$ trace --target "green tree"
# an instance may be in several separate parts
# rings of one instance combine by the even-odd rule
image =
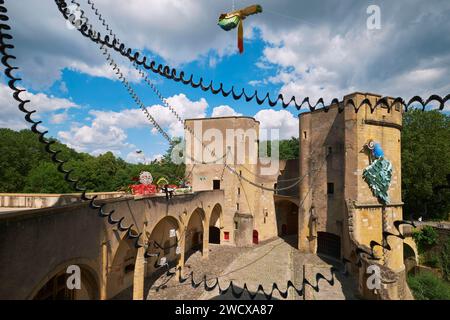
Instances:
[[[28,130],[15,131],[8,129],[0,129],[0,160],[0,192],[22,192],[26,189],[28,175],[32,169],[43,162],[51,162],[50,156],[45,150],[43,144],[39,142],[37,135]],[[64,145],[57,142],[52,147],[52,149],[61,151],[59,158],[64,159],[72,159],[72,161],[76,161],[84,155],[78,153]]]
[[[405,114],[403,119],[402,142],[402,196],[405,204],[404,209],[404,213],[407,218],[411,214],[416,217],[423,216],[435,219],[447,219],[450,208],[450,193],[447,189],[439,192],[432,190],[437,186],[447,184],[446,177],[450,172],[450,116],[437,111],[433,111],[423,112],[416,109]]]
[[[292,139],[286,140],[281,140],[277,141],[279,144],[279,160],[290,160],[299,158],[299,139],[294,137],[290,138]],[[271,147],[272,141],[263,141],[260,145],[260,155],[271,157]]]
[[[28,174],[25,181],[25,186],[22,192],[35,193],[68,193],[73,192],[70,185],[65,181],[63,175],[57,171],[56,166],[52,163],[46,162],[42,162],[37,166],[32,168]]]
[[[431,226],[425,226],[420,230],[414,230],[412,236],[416,243],[418,247],[419,253],[425,252],[427,248],[428,249],[435,245],[438,239],[438,234],[436,230]]]

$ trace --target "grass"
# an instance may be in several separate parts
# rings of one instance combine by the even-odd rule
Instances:
[[[450,283],[449,283],[430,272],[424,272],[413,276],[413,275],[407,277],[408,284],[416,300],[450,300]]]

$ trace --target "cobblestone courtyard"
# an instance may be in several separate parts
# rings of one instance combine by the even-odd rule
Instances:
[[[333,263],[313,254],[302,254],[292,246],[293,238],[274,238],[251,248],[240,248],[214,245],[210,245],[209,259],[202,259],[199,251],[190,256],[186,263],[185,277],[193,270],[195,282],[201,281],[205,275],[211,281],[207,282],[213,285],[215,277],[219,277],[219,281],[222,288],[227,288],[229,281],[233,281],[238,291],[246,284],[250,292],[255,292],[259,284],[263,285],[266,293],[271,291],[273,282],[277,283],[280,290],[285,292],[288,280],[291,280],[297,288],[302,288],[304,264],[308,265],[309,271],[307,278],[311,283],[315,284],[315,274],[321,272],[327,279],[331,279],[331,268]],[[235,299],[230,293],[220,296],[217,288],[210,292],[205,291],[202,285],[196,289],[192,288],[189,280],[181,285],[175,275],[169,276],[163,274],[156,279],[146,279],[146,285],[147,299]],[[337,271],[335,275],[335,281],[333,287],[324,280],[320,280],[320,292],[310,291],[309,299],[330,299],[335,300],[354,299],[353,292],[355,292],[353,281]],[[298,295],[292,287],[287,298],[293,300],[301,300],[304,298]],[[284,299],[275,291],[273,299]],[[240,299],[249,299],[249,295],[245,294]],[[257,296],[257,299],[265,299],[262,294]]]

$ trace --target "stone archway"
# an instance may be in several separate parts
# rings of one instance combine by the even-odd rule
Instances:
[[[192,213],[188,221],[185,234],[185,261],[193,254],[198,251],[202,252],[203,248],[204,226],[205,218],[205,214],[203,209],[197,207]]]
[[[93,272],[90,268],[82,264],[72,264],[80,267],[81,284],[79,290],[75,289],[69,289],[67,285],[67,280],[70,275],[66,272],[69,265],[73,263],[68,263],[66,267],[57,269],[59,270],[50,274],[50,279],[43,284],[32,299],[35,300],[95,300],[99,299],[99,287]]]
[[[148,235],[147,237],[149,245],[148,253],[156,256],[154,256],[147,258],[147,266],[146,275],[148,276],[158,269],[161,264],[168,263],[170,267],[176,264],[179,257],[180,239],[181,238],[179,224],[178,220],[175,218],[170,216],[166,216],[159,221]]]
[[[180,258],[182,244],[181,242],[182,236],[180,232],[180,222],[174,217],[170,216],[166,216],[159,220],[151,231],[146,233],[146,236],[148,245],[147,252],[149,256],[146,259],[145,270],[143,273],[143,288],[144,297],[148,297],[151,291],[158,291],[160,287],[165,285],[167,278],[163,276],[169,269],[176,266]]]
[[[298,234],[298,206],[294,203],[288,200],[280,200],[275,202],[275,208],[277,227],[277,232],[278,236],[282,236],[293,235]]]
[[[220,204],[216,204],[213,209],[209,220],[209,243],[214,244],[220,244],[221,242],[221,229],[223,224],[222,223],[222,208]]]
[[[135,263],[137,255],[137,250],[134,246],[134,242],[125,238],[123,238],[120,242],[114,254],[112,261],[108,266],[107,279],[107,297],[112,298],[129,288],[133,286],[134,278]]]
[[[403,257],[404,261],[405,269],[407,273],[413,270],[414,270],[418,263],[418,258],[416,253],[415,248],[405,241],[404,240],[403,247]]]
[[[297,248],[298,236],[298,225],[299,221],[298,216],[298,205],[295,203],[287,199],[281,199],[276,201],[275,202],[275,210],[276,218],[277,234],[279,237],[283,237],[283,239],[295,248]]]

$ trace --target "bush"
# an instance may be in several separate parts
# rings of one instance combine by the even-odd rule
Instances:
[[[432,273],[428,272],[424,272],[414,276],[408,276],[407,281],[410,288],[416,300],[450,300],[450,284],[447,282],[441,279]]]
[[[427,266],[434,268],[439,268],[441,265],[440,257],[436,254],[432,252],[425,254],[425,258],[423,263]]]
[[[438,234],[437,232],[433,227],[429,226],[425,226],[420,230],[418,230],[414,231],[412,235],[418,247],[419,253],[423,253],[427,248],[429,248],[435,244],[436,244],[438,238]]]

